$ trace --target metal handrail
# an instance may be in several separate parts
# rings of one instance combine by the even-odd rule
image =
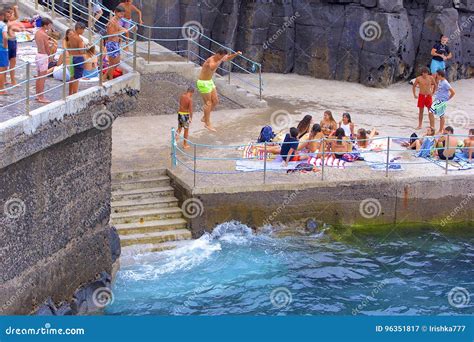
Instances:
[[[199,156],[197,151],[207,148],[214,149],[237,150],[248,146],[248,144],[236,145],[217,145],[196,143],[188,139],[181,138],[192,148],[192,153],[188,153],[179,147],[176,138],[176,131],[173,127],[171,130],[171,159],[173,168],[179,165],[194,173],[194,186],[196,186],[196,174],[221,175],[240,174],[243,172],[237,171],[210,171],[198,170],[197,165],[197,161],[229,161],[252,160],[254,159],[238,157],[213,157]],[[394,139],[403,139],[409,141],[411,137],[403,137],[389,136],[387,137],[375,137],[368,139],[357,139],[358,142],[386,141],[387,148],[379,151],[361,150],[356,151],[363,156],[372,153],[386,152],[387,156],[385,162],[378,162],[373,164],[381,165],[385,165],[385,177],[388,177],[391,163],[390,154],[394,152],[399,152],[410,151],[405,148],[399,149],[392,147],[391,141]],[[325,150],[329,142],[348,142],[348,140],[337,139],[333,137],[320,139],[304,141],[307,142],[319,142],[323,146],[322,151],[317,153],[321,156],[322,163],[321,166],[321,180],[325,180],[325,164],[328,156],[334,153]],[[263,172],[263,178],[265,184],[268,171],[276,171],[267,169],[267,147],[271,144],[268,143],[252,143],[253,146],[258,146],[264,150],[263,169],[255,170],[250,172]],[[405,163],[398,162],[399,165],[427,165],[433,163],[427,159],[426,161]],[[449,139],[449,137],[465,138],[474,136],[466,135],[456,135],[437,135],[432,138],[445,137]],[[446,160],[445,167],[445,174],[449,173],[449,160]],[[187,165],[185,161],[178,157],[178,154],[190,161],[192,166]],[[445,149],[441,147],[433,147],[429,149],[438,151]],[[279,145],[290,144],[292,143],[278,142],[270,145]],[[352,164],[350,168],[359,168],[366,167],[365,165],[357,166]],[[472,150],[474,147],[462,148]],[[458,146],[452,146],[457,150]]]

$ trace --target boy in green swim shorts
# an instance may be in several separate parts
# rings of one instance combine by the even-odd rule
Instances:
[[[240,51],[233,54],[228,54],[227,50],[223,49],[219,49],[216,53],[205,61],[202,67],[196,86],[203,99],[204,105],[204,116],[201,121],[204,122],[205,128],[211,131],[217,131],[212,125],[210,119],[211,112],[214,110],[218,103],[218,97],[216,88],[213,79],[214,74],[218,67],[224,62],[230,61],[239,55],[241,55]]]
[[[181,95],[179,103],[178,118],[178,128],[176,132],[176,140],[178,140],[182,130],[184,129],[184,137],[183,148],[188,149],[189,145],[187,141],[189,134],[189,126],[192,121],[193,109],[193,99],[194,89],[191,85],[185,93]]]

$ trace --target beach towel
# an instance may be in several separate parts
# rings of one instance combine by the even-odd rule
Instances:
[[[452,160],[448,161],[448,171],[458,171],[469,170],[474,168],[474,164],[469,163],[469,161],[467,160],[462,159],[457,156]],[[446,160],[441,160],[436,157],[430,157],[432,156],[424,158],[425,159],[444,169],[446,169]]]
[[[264,160],[265,158],[265,150],[263,145],[250,142],[243,148],[242,157],[243,159],[256,160]],[[270,161],[275,159],[275,155],[271,154],[272,153],[267,153],[267,160],[271,160]]]
[[[429,157],[431,154],[431,152],[434,146],[435,142],[434,138],[425,137],[421,146],[420,150],[416,153],[416,157],[424,157],[422,158]]]
[[[264,171],[265,167],[264,165],[264,161],[260,160],[237,160],[236,163],[236,171],[249,172]],[[288,166],[284,166],[281,161],[274,160],[267,162],[266,171],[286,171],[295,169],[300,162],[292,162],[288,163]]]
[[[329,167],[341,169],[345,169],[348,165],[347,162],[341,159],[334,158],[333,156],[329,156],[331,157],[326,157],[324,160],[324,166]],[[308,160],[308,163],[315,166],[319,168],[322,167],[323,162],[322,158],[319,158],[313,157]]]
[[[385,171],[387,168],[387,152],[381,151],[383,152],[371,152],[363,154],[364,160],[370,168],[374,171]],[[389,171],[400,171],[404,170],[403,166],[396,161],[400,159],[400,157],[394,153],[390,153],[391,158],[389,162],[389,166],[388,167]]]

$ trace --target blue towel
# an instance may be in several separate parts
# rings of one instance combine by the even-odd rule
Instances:
[[[417,157],[421,157],[425,158],[430,156],[432,147],[433,147],[434,143],[434,139],[432,138],[425,137],[423,140],[423,142],[421,148],[417,154],[416,155]]]

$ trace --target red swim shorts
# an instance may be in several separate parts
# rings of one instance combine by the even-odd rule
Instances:
[[[433,96],[420,94],[418,98],[418,108],[423,108],[425,107],[429,109],[432,105],[433,102],[432,97]]]

